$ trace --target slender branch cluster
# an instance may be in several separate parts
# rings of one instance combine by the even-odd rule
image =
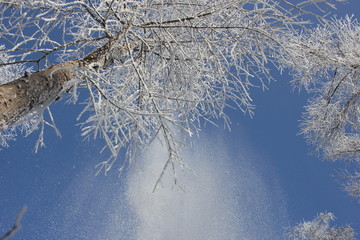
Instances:
[[[305,221],[290,229],[288,237],[293,240],[355,240],[355,236],[354,231],[350,226],[339,227],[335,228],[336,227],[330,227],[330,222],[335,220],[334,214],[330,213],[320,213],[314,220],[310,221]]]

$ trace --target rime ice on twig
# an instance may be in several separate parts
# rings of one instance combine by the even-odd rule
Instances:
[[[354,231],[350,226],[338,227],[330,227],[330,222],[335,220],[334,214],[330,213],[320,213],[314,220],[310,221],[305,221],[300,223],[296,226],[289,229],[289,235],[288,235],[291,240],[355,240],[355,235]]]

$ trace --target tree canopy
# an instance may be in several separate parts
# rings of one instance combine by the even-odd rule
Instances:
[[[71,93],[71,101],[77,102],[79,89],[86,89],[88,98],[80,115],[83,136],[103,137],[112,156],[98,167],[108,172],[122,149],[126,151],[126,160],[131,161],[155,138],[161,136],[168,149],[169,157],[164,169],[171,165],[175,172],[175,165],[185,166],[179,152],[183,134],[190,136],[198,133],[203,121],[211,122],[215,119],[222,119],[227,126],[229,121],[224,108],[231,106],[251,115],[254,108],[249,89],[254,86],[266,88],[267,83],[273,79],[269,69],[274,67],[282,71],[285,58],[290,59],[297,52],[287,42],[301,29],[306,30],[310,22],[305,17],[323,19],[309,10],[315,6],[319,7],[334,6],[328,1],[304,1],[296,2],[268,0],[233,0],[217,1],[213,0],[181,1],[146,0],[142,1],[128,0],[81,0],[77,1],[59,0],[24,1],[0,1],[2,12],[0,18],[2,48],[0,65],[6,73],[0,91],[0,113],[1,141],[4,146],[15,134],[15,129],[19,127],[28,134],[40,126],[40,135],[36,148],[43,145],[43,132],[45,124],[51,126],[58,132],[48,106],[66,92]],[[48,108],[49,120],[44,119],[43,114]]]

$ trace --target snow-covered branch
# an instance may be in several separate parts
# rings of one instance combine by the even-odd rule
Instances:
[[[355,235],[354,231],[350,226],[338,227],[330,227],[330,222],[335,220],[334,214],[330,213],[320,213],[316,218],[311,221],[305,221],[301,223],[296,226],[289,229],[289,235],[288,235],[291,240],[355,240]]]
[[[288,237],[293,240],[355,240],[355,235],[354,231],[350,226],[338,227],[330,227],[330,222],[335,220],[334,214],[330,213],[320,213],[316,218],[311,221],[305,221],[289,229],[289,233]]]

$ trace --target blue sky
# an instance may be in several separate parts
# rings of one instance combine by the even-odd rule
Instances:
[[[194,144],[184,150],[184,157],[197,175],[184,172],[179,175],[187,189],[186,193],[168,186],[152,195],[151,191],[164,156],[163,150],[155,143],[138,163],[119,178],[115,169],[107,176],[95,176],[94,166],[107,156],[98,153],[103,145],[98,141],[83,141],[75,119],[79,111],[78,106],[70,105],[59,102],[52,107],[55,118],[63,137],[59,139],[50,128],[46,133],[46,148],[41,149],[37,154],[33,153],[37,132],[26,138],[21,136],[7,149],[3,149],[0,154],[0,234],[10,228],[17,213],[24,204],[29,207],[22,221],[23,228],[13,239],[192,239],[240,239],[283,239],[284,227],[293,225],[304,219],[312,219],[318,213],[326,211],[333,212],[337,217],[336,225],[352,224],[356,232],[360,233],[360,205],[343,192],[339,183],[332,177],[343,164],[321,161],[319,157],[310,154],[311,148],[299,134],[299,121],[308,96],[304,93],[292,92],[289,82],[291,78],[285,74],[270,85],[270,91],[253,90],[253,98],[257,107],[253,120],[237,111],[228,111],[232,121],[231,132],[207,125],[199,139],[194,139]],[[347,5],[338,5],[337,15],[352,14],[359,17],[360,1],[350,0]]]

